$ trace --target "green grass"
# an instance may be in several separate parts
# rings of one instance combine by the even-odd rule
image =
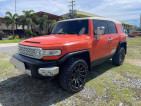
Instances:
[[[22,39],[15,39],[13,40],[0,40],[0,43],[18,43],[24,40]]]
[[[134,88],[130,87],[123,87],[122,84],[127,83],[127,78],[129,77],[134,78],[141,79],[141,68],[140,66],[136,66],[132,64],[130,64],[126,62],[122,66],[116,67],[112,65],[112,61],[110,60],[98,66],[94,67],[93,71],[97,71],[96,73],[92,74],[89,75],[88,78],[87,82],[85,86],[86,88],[93,87],[95,93],[93,98],[89,99],[84,96],[80,96],[80,94],[79,93],[69,98],[77,103],[76,105],[81,105],[85,104],[82,102],[87,101],[89,105],[93,105],[96,104],[100,106],[113,106],[118,105],[123,102],[124,106],[130,106],[135,105],[140,106],[141,104],[141,89]],[[126,56],[127,59],[137,59],[141,60],[141,37],[139,38],[132,38],[127,41],[128,45],[128,52]],[[113,80],[120,81],[121,84],[114,83],[112,82]],[[97,101],[95,100],[99,97],[100,99],[101,97],[104,98],[104,99]],[[63,103],[61,102],[57,104],[60,105]],[[70,105],[69,103],[67,104],[62,104],[65,105]],[[133,98],[139,98],[135,100]]]
[[[77,105],[81,105],[83,106],[85,102],[89,103],[86,105],[91,106],[95,105],[102,106],[113,106],[118,105],[123,102],[124,106],[130,106],[135,105],[140,106],[141,104],[141,89],[128,86],[123,86],[123,84],[129,83],[127,79],[128,78],[130,78],[141,79],[141,68],[140,66],[136,66],[125,61],[123,65],[118,67],[112,65],[112,61],[110,60],[98,66],[94,67],[93,72],[91,72],[86,83],[85,88],[93,88],[94,94],[93,92],[89,92],[92,93],[92,94],[89,99],[86,95],[91,95],[89,94],[87,93],[81,96],[82,92],[74,94],[70,96],[68,96],[70,94],[65,93],[66,95],[64,96],[60,96],[59,100],[69,99],[69,100],[74,102],[76,106]],[[141,60],[141,38],[130,38],[132,39],[128,39],[128,49],[126,57],[128,59],[136,59]],[[10,70],[12,70],[15,68],[6,60],[1,60],[3,58],[5,58],[5,55],[0,55],[0,76],[1,77],[6,76],[4,75],[10,72]],[[55,101],[58,101],[57,104],[57,106],[63,105],[70,106],[72,105],[72,103],[66,101],[66,103],[63,102],[58,100],[53,97],[51,98]],[[114,81],[118,81],[121,83],[114,83]],[[97,101],[98,98],[103,98],[101,99]],[[56,92],[58,91],[55,91],[54,94],[55,96]],[[134,100],[133,98],[138,98]],[[66,99],[65,96],[67,96]],[[36,100],[38,99],[36,98],[35,98]],[[63,98],[65,99],[60,99]]]
[[[15,68],[8,62],[10,61],[4,60],[0,60],[0,77],[1,77],[8,73],[12,70]]]

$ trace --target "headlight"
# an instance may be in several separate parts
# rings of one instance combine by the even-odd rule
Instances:
[[[41,52],[40,50],[40,54],[43,56],[57,56],[61,55],[61,50],[42,50]]]

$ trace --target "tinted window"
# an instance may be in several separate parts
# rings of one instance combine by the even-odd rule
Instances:
[[[108,21],[107,24],[108,22],[109,34],[113,34],[117,33],[116,27],[114,22],[112,22]]]
[[[75,20],[73,21],[68,21],[58,22],[55,26],[52,32],[52,33],[57,34],[57,33],[60,34],[62,33],[67,34],[88,34],[88,20]]]
[[[108,31],[107,22],[102,20],[93,20],[93,25],[94,31],[94,35],[97,35],[97,27],[101,27],[101,26],[105,27],[105,34],[108,34]]]

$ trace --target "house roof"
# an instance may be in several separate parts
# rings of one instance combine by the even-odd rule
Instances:
[[[39,12],[33,13],[35,14],[39,17],[42,17],[44,15],[48,15],[48,19],[53,20],[57,20],[57,21],[63,17],[52,14],[41,11]]]
[[[101,16],[100,16],[93,14],[81,11],[77,10],[75,10],[77,14],[77,15],[81,15],[80,14],[84,16],[85,17],[103,17]],[[133,24],[128,23],[121,21],[119,22],[125,25],[134,26]]]

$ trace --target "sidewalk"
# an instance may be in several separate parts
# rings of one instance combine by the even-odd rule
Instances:
[[[3,44],[0,44],[0,48],[6,47],[10,47],[17,46],[19,44],[17,43],[7,43]]]

